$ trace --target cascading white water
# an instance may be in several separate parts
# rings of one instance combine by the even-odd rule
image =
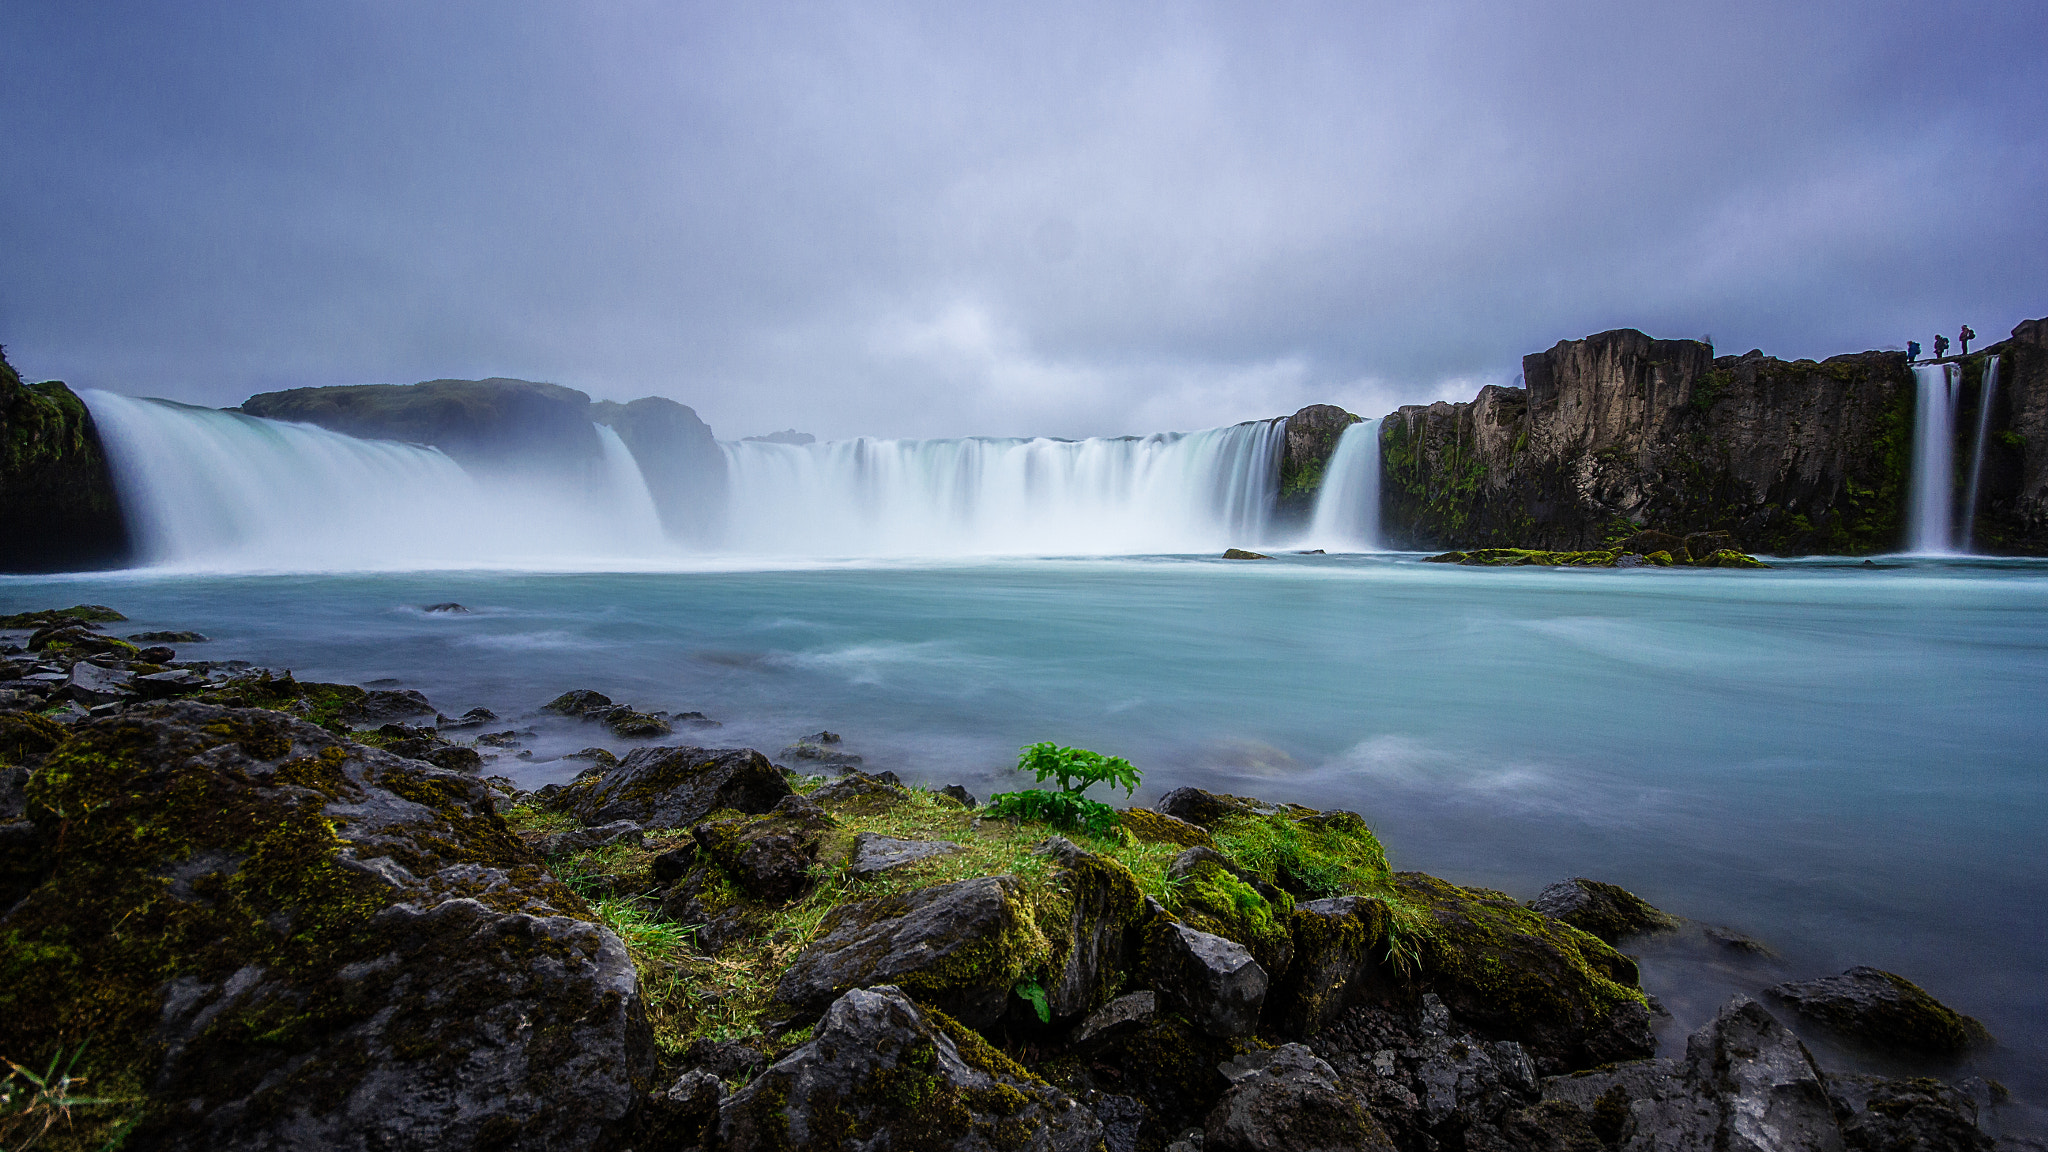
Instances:
[[[644,483],[616,433],[599,428],[608,466],[591,486],[545,477],[477,479],[437,450],[389,441],[362,440],[319,428],[164,401],[87,390],[82,394],[100,431],[141,557],[147,564],[214,569],[339,570],[489,566],[577,566],[658,555],[668,551]]]
[[[1915,435],[1907,515],[1907,551],[1919,554],[1947,554],[1953,551],[1954,421],[1958,397],[1956,365],[1947,363],[1914,366],[1917,390]]]
[[[1977,424],[1965,498],[1965,509],[1962,521],[1963,552],[1972,551],[1975,524],[1981,487],[1981,480],[1992,407],[1995,396],[2000,356],[1988,356],[1984,365],[1979,392]]]
[[[1380,498],[1380,418],[1349,425],[1341,435],[1328,462],[1313,510],[1307,541],[1310,545],[1336,551],[1372,551],[1378,549]]]
[[[726,547],[740,553],[840,556],[1040,554],[1057,555],[1211,551],[1234,545],[1256,545],[1265,538],[1274,506],[1286,423],[1272,419],[1193,433],[1071,441],[1044,439],[851,440],[800,446],[758,442],[726,443],[732,504]]]

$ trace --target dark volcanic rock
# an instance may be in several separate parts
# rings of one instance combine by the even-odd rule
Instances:
[[[768,814],[754,819],[729,819],[703,822],[692,827],[692,836],[704,853],[720,866],[750,897],[777,903],[794,898],[808,886],[823,835],[837,823],[824,810],[800,795],[785,795]]]
[[[1234,548],[1227,548],[1221,557],[1228,560],[1259,560],[1270,559],[1270,556],[1251,551],[1232,547]]]
[[[922,1009],[898,988],[885,985],[846,992],[831,1004],[810,1041],[762,1073],[727,1101],[719,1116],[718,1147],[736,1152],[793,1148],[892,1148],[1027,1149],[1033,1152],[1087,1152],[1100,1146],[1102,1126],[1091,1112],[1028,1073],[976,1035]]]
[[[1417,1012],[1368,1004],[1353,1009],[1306,1043],[1337,1069],[1403,1149],[1462,1145],[1468,1148],[1543,1147],[1556,1141],[1546,1138],[1529,1140],[1504,1138],[1509,1128],[1570,1128],[1570,1123],[1519,1115],[1541,1101],[1534,1065],[1519,1043],[1484,1040],[1459,1027],[1435,994],[1424,994]]]
[[[46,1052],[89,1030],[103,1053],[100,1076],[131,1075],[147,1095],[131,1146],[169,1149],[598,1148],[628,1117],[655,1062],[632,967],[623,945],[505,829],[485,783],[351,743],[278,713],[181,702],[139,706],[116,718],[84,723],[27,784],[28,813],[39,823],[60,812],[93,811],[91,821],[71,821],[28,896],[0,916],[0,931],[25,944],[0,991],[0,1017],[23,1050]]]
[[[690,407],[666,398],[648,397],[621,404],[604,400],[591,405],[591,419],[612,427],[632,454],[646,481],[664,528],[671,538],[687,543],[710,543],[722,529],[728,479],[726,460],[710,429]]]
[[[974,1028],[988,1027],[1003,1014],[1013,985],[1020,979],[1032,922],[1020,902],[1021,884],[1014,876],[995,876],[970,879],[836,907],[826,916],[813,942],[796,958],[777,985],[777,999],[803,1015],[814,1016],[848,990],[881,983],[895,983]]]
[[[1548,886],[1528,905],[1532,910],[1562,921],[1614,945],[1626,937],[1678,929],[1680,921],[1624,889],[1614,885],[1583,878],[1575,878]]]
[[[627,708],[615,708],[604,715],[604,725],[616,736],[629,739],[649,738],[669,734],[674,730],[669,722],[661,717]]]
[[[851,771],[845,775],[809,793],[811,801],[832,809],[868,813],[882,810],[909,801],[908,793],[896,784],[877,776]]]
[[[172,644],[208,642],[209,638],[197,632],[189,631],[152,631],[129,635],[129,639],[135,642]]]
[[[548,836],[540,843],[539,852],[544,857],[553,858],[623,843],[636,847],[644,846],[643,828],[631,821],[621,820],[601,826],[577,829]]]
[[[544,710],[571,716],[581,717],[587,712],[599,709],[607,709],[613,706],[612,699],[594,690],[580,689],[566,692],[542,706]]]
[[[301,388],[252,396],[240,406],[248,415],[310,423],[360,438],[397,440],[432,445],[470,469],[578,472],[602,460],[602,451],[585,393],[556,385],[503,378],[479,380],[438,380],[409,385],[370,385]]]
[[[1285,1035],[1306,1036],[1319,1032],[1367,996],[1381,996],[1390,991],[1390,981],[1381,971],[1377,956],[1385,951],[1387,912],[1384,902],[1375,898],[1348,896],[1301,903],[1294,906],[1289,925],[1293,946],[1292,961],[1286,975],[1269,996],[1267,1012]]]
[[[1067,895],[1066,954],[1046,986],[1049,1008],[1054,1018],[1068,1018],[1092,1010],[1109,1001],[1127,968],[1126,942],[1128,931],[1137,924],[1144,902],[1135,878],[1121,863],[1080,849],[1065,838],[1054,836],[1034,851],[1057,859],[1061,869],[1053,883]]]
[[[1968,1095],[1935,1079],[1888,1080],[1871,1076],[1828,1076],[1826,1080],[1838,1112],[1851,1114],[1841,1127],[1844,1146],[1853,1152],[1991,1152],[1999,1143],[1980,1128],[1978,1104]]]
[[[1286,438],[1279,470],[1279,489],[1276,511],[1281,522],[1290,524],[1305,522],[1312,509],[1330,459],[1344,430],[1362,419],[1338,406],[1317,404],[1306,406],[1285,419]]]
[[[444,614],[469,614],[470,610],[459,603],[453,602],[443,602],[424,606],[422,611],[429,613]]]
[[[131,545],[111,473],[93,418],[83,402],[61,382],[26,384],[0,355],[0,572],[44,572],[117,566],[128,558]]]
[[[1810,981],[1784,983],[1767,990],[1767,994],[1803,1015],[1851,1039],[1875,1048],[1911,1055],[1952,1056],[1991,1043],[1991,1036],[1980,1022],[1946,1007],[1918,986],[1898,975],[1861,965],[1838,975]]]
[[[1246,1036],[1255,1030],[1268,988],[1267,975],[1248,950],[1230,940],[1171,922],[1160,922],[1149,948],[1152,963],[1151,980],[1163,1003],[1185,1014],[1195,1026],[1218,1038]]]
[[[344,718],[354,723],[378,723],[425,715],[439,715],[423,693],[409,689],[378,689],[368,691],[364,700],[348,712]]]
[[[1543,1072],[1554,1073],[1649,1055],[1655,1050],[1647,1006],[1636,984],[1638,976],[1635,963],[1590,934],[1527,909],[1503,893],[1485,889],[1464,889],[1421,873],[1397,873],[1396,890],[1411,904],[1428,911],[1434,932],[1420,942],[1422,978],[1456,1016],[1491,1037],[1522,1042]]]
[[[132,673],[102,668],[82,661],[74,665],[62,689],[65,698],[90,706],[132,699],[137,693]]]
[[[715,810],[731,809],[744,813],[767,812],[792,791],[785,778],[759,753],[750,749],[711,749],[684,747],[635,748],[614,768],[571,785],[556,797],[555,806],[592,825],[628,818],[648,829],[687,828]]]
[[[1334,1069],[1301,1044],[1290,1044],[1247,1054],[1222,1065],[1220,1071],[1232,1085],[1207,1119],[1203,1152],[1395,1152],[1386,1134],[1360,1107],[1356,1100],[1340,1091]]]
[[[940,790],[940,794],[948,797],[960,803],[963,807],[971,809],[979,807],[979,802],[971,793],[962,786],[955,784],[946,786]]]
[[[889,870],[961,851],[961,846],[955,842],[900,839],[864,831],[855,837],[849,870],[856,878],[868,878]]]
[[[1228,816],[1243,814],[1265,814],[1280,811],[1280,806],[1266,804],[1254,799],[1210,792],[1198,788],[1184,787],[1169,791],[1158,803],[1156,811],[1177,820],[1205,828]]]

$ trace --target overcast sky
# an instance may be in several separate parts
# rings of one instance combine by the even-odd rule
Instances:
[[[223,406],[270,388],[503,375],[562,382],[606,399],[662,394],[692,405],[726,438],[793,426],[823,435],[1110,434],[1216,425],[1332,400],[1367,415],[1515,379],[1521,354],[1615,326],[1797,358],[1923,341],[1966,322],[1991,339],[2048,306],[2048,6],[2040,3],[1243,3],[567,3],[6,2],[0,16],[0,340],[27,376]]]

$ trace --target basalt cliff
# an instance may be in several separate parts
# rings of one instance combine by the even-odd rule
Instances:
[[[1748,550],[1780,555],[1881,553],[1902,548],[1916,426],[1916,379],[1904,353],[1876,351],[1791,363],[1754,352],[1718,358],[1699,340],[1659,340],[1625,328],[1570,342],[1524,357],[1524,388],[1488,386],[1470,403],[1402,407],[1382,424],[1382,542],[1413,549],[1515,547],[1568,550],[1597,548],[1649,526],[1673,533],[1725,531]],[[2019,324],[2010,339],[1957,359],[1953,517],[1979,552],[2048,554],[2048,319]],[[1984,450],[1974,502],[1969,484],[1981,426]],[[1995,356],[1999,366],[1985,413],[1987,367]]]

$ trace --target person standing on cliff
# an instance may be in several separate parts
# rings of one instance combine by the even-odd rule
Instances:
[[[1967,324],[1960,328],[1959,339],[1961,350],[1961,354],[1965,356],[1969,355],[1969,341],[1977,336]]]
[[[1907,352],[1909,363],[1919,360],[1921,353],[1921,345],[1916,341],[1909,341],[1907,348]]]
[[[1934,349],[1935,359],[1939,359],[1946,356],[1948,345],[1948,340],[1945,335],[1937,335],[1934,339]]]

